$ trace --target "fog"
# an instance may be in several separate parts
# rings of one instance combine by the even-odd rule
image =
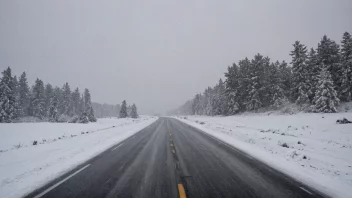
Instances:
[[[325,34],[339,43],[345,31],[352,32],[352,1],[298,0],[293,1],[273,0],[269,1],[227,0],[216,1],[212,0],[179,0],[175,1],[155,0],[141,1],[122,0],[118,1],[74,0],[58,0],[54,1],[40,0],[25,1],[21,0],[1,0],[0,5],[0,70],[10,66],[16,75],[20,75],[23,71],[27,72],[29,82],[32,84],[37,77],[54,85],[62,86],[67,80],[72,88],[78,86],[81,90],[86,87],[90,89],[93,102],[116,104],[126,99],[129,104],[136,103],[140,114],[150,114],[164,111],[176,107],[211,85],[215,84],[223,75],[229,65],[245,57],[251,57],[258,52],[275,60],[285,60],[290,62],[289,53],[295,40],[299,40],[310,48],[316,46],[321,37]]]

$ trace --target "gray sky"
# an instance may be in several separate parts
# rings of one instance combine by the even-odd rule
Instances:
[[[219,0],[109,0],[50,0],[0,0],[0,69],[11,66],[15,74],[20,75],[21,71],[26,71],[31,85],[37,76],[45,82],[62,86],[67,80],[72,87],[89,88],[94,102],[116,104],[125,99],[130,103],[135,102],[141,113],[161,112],[179,105],[197,93],[202,91],[209,85],[214,85],[226,70],[227,66],[247,56],[251,58],[258,52],[275,60],[290,60],[289,53],[295,40],[299,40],[309,47],[315,47],[324,33],[339,43],[345,31],[352,32],[352,0],[346,0],[266,0]]]

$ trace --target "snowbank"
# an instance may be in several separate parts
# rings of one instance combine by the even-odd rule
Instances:
[[[104,151],[112,146],[134,134],[157,120],[157,117],[142,116],[141,118],[135,119],[125,118],[127,119],[99,119],[97,123],[81,124],[57,123],[29,123],[7,124],[0,124],[0,144],[2,151],[0,155],[0,197],[19,197],[27,193],[32,191],[72,169],[78,165]],[[20,142],[23,144],[20,148],[15,148],[14,145]],[[38,145],[33,145],[32,140],[38,140]]]
[[[352,124],[335,124],[337,119],[345,117],[352,121],[352,113],[325,114],[306,114],[302,113],[293,115],[274,115],[252,114],[224,117],[218,117],[196,116],[178,117],[178,119],[203,131],[235,147],[281,171],[285,172],[291,176],[334,197],[352,197]]]
[[[123,119],[111,118],[98,119],[98,121],[94,123],[83,124],[77,123],[52,123],[48,122],[34,123],[16,123],[0,124],[0,152],[5,152],[13,149],[17,149],[18,145],[21,147],[27,147],[33,145],[33,141],[37,141],[39,145],[40,144],[56,141],[70,137],[75,136],[81,135],[83,131],[85,133],[94,132],[109,128],[113,128],[113,126],[121,126],[129,124],[136,122],[139,122],[144,119],[149,119],[149,117],[142,116],[141,118],[135,120],[130,118]]]

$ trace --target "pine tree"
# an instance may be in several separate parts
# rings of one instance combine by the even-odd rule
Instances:
[[[63,101],[62,106],[61,113],[65,115],[72,116],[72,109],[71,94],[71,90],[69,85],[67,82],[63,85],[62,92],[62,99]]]
[[[7,69],[2,72],[3,77],[1,78],[0,85],[0,122],[4,122],[8,123],[12,122],[15,117],[16,112],[15,105],[16,101],[15,97],[14,88],[13,78],[11,74],[11,70],[9,66]]]
[[[225,83],[226,92],[228,107],[228,114],[231,115],[235,114],[239,112],[239,99],[240,101],[239,92],[239,68],[235,63],[230,67],[228,67],[228,72],[224,74],[226,78]]]
[[[250,91],[251,87],[251,63],[249,59],[247,58],[244,59],[239,61],[238,66],[239,64],[239,85],[237,93],[237,97],[240,111],[244,111],[247,110],[246,107],[247,100],[249,91]]]
[[[286,62],[284,61],[282,61],[279,66],[279,78],[286,97],[287,98],[289,99],[290,97],[290,93],[292,81],[292,68],[288,66]]]
[[[213,109],[214,99],[215,101],[214,96],[214,89],[210,87],[209,87],[205,90],[204,94],[204,98],[205,102],[204,106],[204,110],[203,114],[210,116],[211,116],[215,115],[213,113]]]
[[[29,114],[30,99],[30,95],[29,88],[25,72],[24,71],[20,77],[19,82],[19,101],[20,113],[19,111],[20,116],[28,116]]]
[[[202,103],[201,105],[202,98],[201,94],[196,94],[192,102],[192,115],[201,115],[202,113]]]
[[[138,118],[137,108],[135,104],[132,105],[131,114],[131,118]]]
[[[81,123],[88,123],[89,121],[89,119],[86,112],[83,112],[80,117],[78,122]]]
[[[247,96],[246,109],[250,111],[255,111],[259,109],[263,105],[261,97],[261,89],[263,86],[262,76],[264,73],[264,66],[266,62],[266,60],[264,60],[263,56],[259,54],[258,54],[251,60],[250,69],[250,73],[248,77],[249,82],[249,86],[246,92],[249,94]]]
[[[313,102],[313,108],[315,112],[319,112],[330,113],[337,112],[336,106],[337,107],[339,103],[339,98],[338,100],[336,89],[335,91],[334,86],[331,75],[327,69],[327,67],[323,67],[323,68],[320,74],[316,93]]]
[[[95,117],[93,107],[92,109],[91,101],[91,97],[90,93],[88,89],[85,89],[84,94],[84,112],[85,112],[87,116],[89,121],[91,122],[95,122],[98,120]]]
[[[272,108],[277,109],[281,107],[285,104],[287,103],[287,99],[285,95],[283,82],[280,75],[279,68],[280,64],[278,61],[275,63],[270,64],[270,66],[268,70],[268,77],[267,75],[268,86],[266,87],[266,91],[270,99],[269,103]]]
[[[19,83],[17,79],[17,76],[14,76],[13,79],[13,88],[15,100],[14,109],[15,107],[14,118],[14,119],[20,117],[21,115],[21,108],[19,102],[20,98],[19,87]]]
[[[352,40],[351,35],[347,32],[346,31],[343,35],[343,40],[340,42],[342,43],[341,48],[341,62],[342,66],[341,66],[343,71],[342,76],[340,91],[340,97],[341,101],[345,101],[346,102],[351,101],[352,97]]]
[[[308,96],[311,103],[313,99],[316,91],[316,88],[321,70],[320,66],[318,64],[317,60],[317,56],[316,52],[312,47],[311,50],[309,52],[306,63],[307,69],[307,83],[309,87],[309,92],[308,90],[309,95]]]
[[[45,89],[45,111],[46,117],[50,117],[50,108],[53,102],[52,103],[54,96],[54,90],[51,84],[47,83],[49,84],[46,84]]]
[[[127,110],[127,104],[125,100],[122,102],[122,103],[119,115],[119,118],[124,118],[128,117]]]
[[[43,81],[37,78],[35,82],[35,85],[33,86],[32,95],[30,107],[32,115],[41,119],[45,118],[46,114],[45,109],[45,94]]]
[[[78,88],[76,88],[74,92],[73,92],[71,97],[72,101],[72,109],[73,107],[72,111],[74,115],[79,115],[81,114],[80,107],[80,93]]]
[[[54,122],[58,122],[59,118],[58,105],[59,107],[59,96],[61,93],[61,89],[57,87],[56,87],[53,92],[52,97],[50,101],[49,111],[48,113],[49,121]]]
[[[88,120],[91,122],[97,122],[97,120],[95,116],[94,110],[92,106],[90,106],[88,112],[87,111]]]
[[[335,87],[336,88],[337,88],[341,87],[342,81],[340,80],[342,80],[341,76],[343,76],[343,71],[342,66],[340,62],[340,58],[339,47],[340,46],[335,43],[336,42],[329,39],[325,34],[318,45],[317,52],[317,56],[318,64],[321,65],[325,65],[325,66],[330,73],[334,83]],[[340,90],[336,90],[339,91],[338,95],[341,95]]]
[[[218,88],[219,102],[220,115],[227,115],[228,113],[228,99],[226,93],[226,86],[222,79],[220,79],[218,84]]]
[[[56,112],[57,118],[61,117],[62,113],[61,115],[62,103],[63,105],[62,98],[62,90],[61,88],[56,86],[54,89],[54,94],[53,94],[55,98],[54,97],[55,101],[53,100],[54,105],[57,112],[57,114]]]
[[[83,104],[84,110],[84,111],[88,111],[86,110],[89,109],[91,105],[91,97],[90,93],[88,89],[85,89],[82,98],[83,96],[84,106]]]
[[[83,93],[80,97],[79,108],[80,116],[85,110],[85,104],[84,99],[84,95]]]
[[[127,117],[130,117],[131,109],[132,109],[131,105],[128,105],[127,110]]]
[[[212,94],[204,94],[206,100],[209,97],[213,96],[212,101],[212,115],[225,115],[227,112],[227,104],[225,93],[225,85],[222,80],[223,79],[220,79],[218,84],[214,87],[213,92]],[[203,105],[206,106],[206,105],[207,104]]]
[[[266,107],[271,106],[272,96],[273,92],[272,88],[273,82],[272,84],[273,79],[277,79],[278,77],[278,71],[279,62],[273,63],[270,62],[270,58],[268,57],[264,57],[261,64],[262,66],[262,73],[259,74],[259,81],[260,85],[259,90],[260,99],[262,104],[262,107]]]
[[[291,65],[292,63],[292,71],[293,79],[292,77],[293,82],[292,91],[292,97],[296,103],[297,104],[301,105],[305,105],[310,103],[309,98],[310,92],[310,88],[308,80],[308,71],[306,66],[307,54],[306,46],[305,46],[298,41],[296,41],[293,45],[294,49],[295,50],[291,51],[292,60]]]

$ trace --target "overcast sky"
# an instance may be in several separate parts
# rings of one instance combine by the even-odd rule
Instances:
[[[0,70],[10,65],[16,75],[20,75],[23,71],[27,72],[29,82],[32,84],[37,77],[52,84],[62,86],[67,80],[72,89],[77,86],[82,89],[86,87],[90,89],[93,101],[102,103],[117,104],[126,99],[128,103],[136,103],[141,113],[161,112],[176,107],[210,85],[214,85],[232,63],[246,57],[252,58],[258,52],[275,60],[290,60],[289,53],[295,40],[299,40],[309,47],[316,47],[321,37],[325,34],[339,43],[345,30],[352,33],[352,0],[346,0],[252,0],[109,0],[0,0]]]

